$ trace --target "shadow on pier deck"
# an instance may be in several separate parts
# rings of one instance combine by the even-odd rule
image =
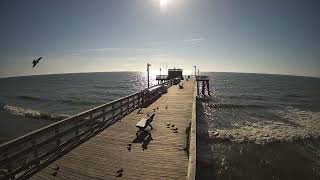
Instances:
[[[137,109],[125,117],[67,154],[36,174],[30,178],[42,180],[49,179],[83,179],[186,179],[188,168],[188,154],[184,149],[186,146],[186,128],[188,127],[192,117],[194,94],[194,81],[184,81],[184,89],[180,89],[176,85],[168,89],[168,93],[163,95],[148,107],[143,109],[139,114]],[[144,133],[140,133],[137,138],[136,134],[138,130],[135,126],[136,123],[148,114],[152,114],[155,113],[155,117],[152,123],[153,130]],[[175,134],[174,128],[178,128]]]

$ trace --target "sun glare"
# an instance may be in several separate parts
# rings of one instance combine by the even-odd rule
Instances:
[[[159,2],[160,4],[161,9],[162,8],[166,8],[168,4],[168,0],[160,0]]]

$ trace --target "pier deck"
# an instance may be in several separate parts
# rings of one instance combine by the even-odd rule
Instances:
[[[163,95],[148,107],[141,110],[140,114],[137,109],[118,122],[109,127],[91,139],[81,145],[36,174],[30,178],[35,180],[58,179],[155,179],[186,179],[188,168],[188,154],[184,149],[186,146],[186,128],[188,127],[192,117],[194,93],[194,81],[183,81],[184,89],[181,89],[176,85],[168,89],[168,93]],[[151,115],[155,112],[155,117],[152,123],[153,129],[147,133],[143,132],[136,136],[138,129],[134,125],[149,114]],[[176,125],[173,127],[178,129],[176,134],[172,127],[166,128],[168,123]],[[116,173],[122,168],[123,173]],[[60,170],[55,170],[58,166]],[[56,171],[56,176],[52,175]],[[157,107],[160,108],[154,112]],[[149,126],[146,130],[150,130]]]

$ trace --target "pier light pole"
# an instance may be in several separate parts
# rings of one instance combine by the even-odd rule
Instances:
[[[160,70],[160,78],[159,76],[160,80],[158,80],[158,84],[160,84],[160,81],[162,84],[162,80],[160,79],[162,79],[161,74],[161,67]]]
[[[198,77],[199,75],[199,67],[198,69]]]
[[[149,66],[151,66],[151,64],[147,63],[147,77],[148,81],[147,79],[148,89],[150,87],[149,80]]]
[[[192,66],[195,68],[195,79],[196,77],[196,66]]]

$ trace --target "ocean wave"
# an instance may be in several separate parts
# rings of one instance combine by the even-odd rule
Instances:
[[[90,101],[83,100],[71,99],[46,99],[34,96],[24,95],[20,95],[22,96],[18,96],[16,97],[23,100],[36,101],[45,101],[52,102],[56,102],[60,103],[59,102],[67,104],[76,105],[96,105],[97,103],[98,102]]]
[[[61,102],[64,103],[74,105],[96,105],[100,103],[92,101],[78,100],[56,100]]]
[[[301,94],[288,94],[286,95],[285,96],[285,97],[292,98],[306,98],[306,96]]]
[[[241,94],[243,95],[224,95],[223,97],[223,94],[220,98],[234,99],[238,99],[253,100],[265,100],[267,97],[260,95],[247,95]]]
[[[244,121],[246,122],[236,123],[232,124],[232,128],[224,129],[216,129],[212,131],[209,131],[209,137],[214,140],[221,141],[229,141],[238,143],[251,142],[258,144],[265,144],[273,142],[291,142],[297,140],[312,138],[320,138],[320,112],[302,111],[296,108],[288,108],[287,111],[279,111],[278,113],[284,118],[288,121],[288,123],[284,122],[270,121],[252,122]]]
[[[208,104],[207,103],[206,108],[212,109],[216,109],[216,108],[220,109],[223,108],[221,109],[236,108],[264,108],[268,107],[264,105],[252,104],[238,104],[222,103],[217,103],[215,104]]]
[[[17,98],[22,99],[35,101],[39,101],[42,100],[42,99],[38,97],[25,95],[20,95],[22,96],[17,96]]]
[[[108,88],[108,86],[104,85],[94,85],[91,87],[99,89],[104,89],[104,90]]]
[[[3,108],[6,111],[12,114],[20,116],[23,116],[35,119],[43,119],[56,121],[64,119],[68,117],[67,115],[63,115],[51,114],[37,111],[30,109],[19,107],[8,105],[4,105]]]

